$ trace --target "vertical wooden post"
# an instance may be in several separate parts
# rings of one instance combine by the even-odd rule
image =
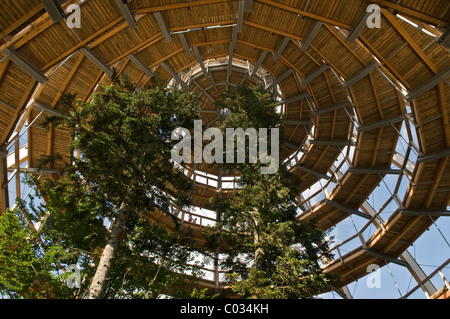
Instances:
[[[8,187],[7,162],[7,150],[5,146],[0,147],[0,210],[1,208],[0,214],[6,211],[9,207]]]
[[[20,184],[21,179],[20,170],[20,147],[19,143],[20,139],[19,137],[15,143],[15,164],[16,176],[15,174],[16,182],[16,198],[19,199],[21,198],[21,194],[20,193],[21,189]]]

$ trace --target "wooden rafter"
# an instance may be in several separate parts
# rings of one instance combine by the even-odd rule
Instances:
[[[449,147],[450,145],[450,124],[449,120],[448,109],[449,105],[446,102],[446,94],[445,87],[443,82],[442,82],[438,84],[437,92],[438,90],[438,100],[441,116],[442,114],[442,123],[444,131],[445,141],[446,146]]]
[[[1,137],[0,141],[0,145],[2,145],[7,142],[14,132],[14,130],[21,116],[24,111],[25,107],[30,96],[34,90],[36,86],[37,85],[35,81],[30,81],[30,83],[26,90],[25,94],[24,94],[19,103],[20,106],[17,108],[12,116],[13,120],[9,122],[5,131]],[[18,131],[19,129],[20,131],[21,127],[19,124]]]
[[[440,158],[439,162],[435,175],[433,179],[433,183],[430,188],[426,197],[424,204],[424,208],[427,209],[429,208],[436,193],[436,191],[441,181],[442,177],[445,172],[445,168],[446,168],[449,157],[445,157],[441,159]]]
[[[388,20],[397,32],[404,38],[414,51],[422,60],[434,74],[438,71],[436,67],[433,63],[423,51],[417,44],[414,40],[406,31],[396,19],[398,19],[382,8],[381,11],[382,12],[384,17]]]
[[[0,33],[0,40],[2,39],[18,28],[27,21],[33,17],[37,14],[43,9],[43,6],[40,2],[38,5],[17,20],[12,24],[2,31]]]
[[[411,86],[406,80],[396,69],[368,40],[363,36],[361,35],[359,36],[359,40],[362,44],[362,47],[370,50],[370,53],[377,57],[381,62],[383,66],[385,66],[395,77],[399,81],[400,81],[403,86],[408,89],[411,89]]]
[[[346,40],[345,40],[338,35],[336,30],[328,25],[324,24],[326,25],[324,25],[327,30],[334,35],[334,36],[350,53],[353,56],[361,63],[363,68],[367,66],[367,64],[351,47]]]
[[[320,21],[326,23],[340,27],[346,29],[351,29],[352,26],[346,24],[339,21],[322,16],[309,12],[299,9],[293,7],[288,5],[281,4],[281,3],[270,0],[254,0],[257,2],[261,3],[284,10],[289,12],[293,12],[300,15]]]
[[[78,69],[83,61],[85,56],[81,53],[73,66],[72,66],[71,70],[65,79],[52,102],[50,106],[53,108],[54,107],[55,107],[59,100],[61,96],[67,88],[69,85],[72,79],[78,70]]]
[[[226,2],[231,2],[236,0],[197,0],[195,1],[186,2],[171,4],[163,5],[148,7],[143,7],[136,10],[137,13],[150,13],[162,11],[174,10],[178,9],[189,8],[197,6],[211,5],[216,4],[220,4]]]
[[[373,0],[371,1],[380,5],[388,8],[393,9],[404,14],[411,16],[428,23],[440,26],[446,26],[448,23],[448,21],[443,20],[423,13],[421,12],[393,2],[385,0]]]

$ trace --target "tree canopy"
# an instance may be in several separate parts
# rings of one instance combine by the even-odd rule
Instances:
[[[182,208],[189,204],[187,193],[192,187],[192,183],[171,161],[170,133],[179,126],[189,127],[193,125],[192,119],[198,117],[198,102],[195,94],[168,87],[155,79],[155,85],[149,89],[137,88],[131,83],[122,79],[114,79],[114,83],[95,96],[88,104],[75,99],[75,95],[65,94],[59,103],[67,111],[68,117],[50,117],[45,124],[69,129],[74,136],[66,159],[61,153],[57,157],[43,158],[42,166],[59,159],[69,163],[57,179],[41,179],[31,175],[28,181],[37,191],[37,197],[46,201],[29,205],[21,204],[17,210],[2,215],[0,237],[19,238],[16,246],[2,241],[1,260],[7,270],[1,273],[1,291],[14,297],[91,298],[155,298],[163,294],[172,294],[176,296],[189,296],[191,277],[181,274],[189,270],[194,276],[198,273],[198,267],[187,265],[192,262],[189,245],[184,245],[185,235],[178,227],[173,233],[157,225],[151,225],[145,215],[157,209],[177,221],[172,207]],[[70,291],[61,280],[67,279],[62,275],[70,264],[77,264],[82,273],[81,288]],[[39,289],[32,289],[33,285],[39,285]],[[41,226],[34,230],[36,222]],[[34,265],[40,264],[40,272]],[[58,283],[59,291],[53,288]]]

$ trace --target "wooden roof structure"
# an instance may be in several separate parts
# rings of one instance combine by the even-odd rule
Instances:
[[[122,1],[110,0],[56,1],[18,0],[0,2],[0,105],[1,185],[0,202],[3,211],[9,205],[8,190],[15,189],[20,195],[20,180],[11,186],[11,175],[36,168],[41,155],[66,154],[71,137],[68,131],[57,129],[44,130],[39,125],[46,115],[63,115],[57,104],[63,92],[76,92],[78,98],[88,101],[100,86],[110,84],[109,74],[113,68],[143,87],[149,85],[151,74],[157,71],[162,77],[199,94],[204,126],[211,125],[218,116],[213,101],[219,101],[223,92],[238,84],[262,82],[277,91],[285,118],[287,135],[281,158],[304,164],[293,171],[303,179],[298,187],[301,221],[318,215],[322,229],[329,229],[352,215],[364,218],[378,230],[368,238],[363,238],[363,230],[351,237],[361,239],[361,246],[325,265],[325,271],[340,274],[342,287],[366,275],[367,265],[394,262],[406,266],[429,296],[436,293],[405,250],[432,225],[433,219],[449,214],[450,190],[450,84],[449,36],[446,29],[450,23],[450,2],[446,0],[320,0],[130,0],[125,6]],[[195,206],[208,208],[210,196],[232,196],[233,188],[223,186],[232,183],[213,166],[200,164],[187,167],[196,185],[192,195]],[[385,203],[395,202],[398,209],[386,220],[381,220],[380,213],[366,201],[387,175],[397,177],[393,194]],[[326,196],[312,204],[302,194],[319,181],[325,183]],[[378,4],[380,27],[369,28],[366,22],[374,17],[367,11],[369,4]],[[79,9],[81,28],[66,23],[77,13],[72,5]],[[408,140],[408,149],[400,155],[396,145],[402,137]],[[56,174],[61,164],[56,163],[41,173]],[[397,193],[405,178],[408,184],[405,195]],[[27,145],[19,145],[20,134],[26,134]]]

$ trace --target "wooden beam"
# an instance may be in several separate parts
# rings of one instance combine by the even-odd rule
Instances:
[[[67,57],[71,54],[88,44],[90,45],[90,48],[93,48],[101,43],[107,39],[113,34],[118,32],[123,29],[128,25],[124,22],[122,17],[121,17],[114,20],[93,34],[82,41],[81,41],[71,48],[59,56],[52,60],[42,67],[44,70],[49,68]],[[106,33],[105,32],[109,30],[113,30]],[[100,36],[100,38],[96,38]],[[122,22],[121,24],[118,23]]]
[[[107,62],[110,66],[116,63],[125,57],[133,53],[138,53],[144,50],[150,46],[162,40],[163,39],[163,35],[159,32],[148,39],[147,40],[140,43],[135,47],[132,48],[121,54],[112,60]],[[180,49],[183,50],[183,48]]]
[[[4,37],[8,35],[37,14],[42,10],[44,9],[42,3],[40,3],[28,12],[2,31],[0,33],[0,40],[4,38]]]
[[[100,72],[94,81],[87,93],[84,97],[83,100],[84,102],[88,101],[93,94],[96,87],[99,82],[100,82],[104,75],[104,73],[105,72],[101,71]]]
[[[395,3],[390,1],[384,0],[372,0],[372,2],[380,5],[386,7],[393,9],[396,11],[403,13],[403,14],[411,16],[428,23],[439,26],[443,27],[447,25],[449,21],[442,20],[438,18],[434,17],[410,8],[398,4],[399,2]]]
[[[19,130],[21,129],[22,125],[17,125],[21,117],[32,94],[38,84],[35,80],[31,80],[29,85],[26,90],[19,103],[19,107],[16,109],[11,117],[11,119],[8,123],[6,128],[1,136],[0,145],[2,145],[8,141],[16,129]]]
[[[426,197],[424,204],[424,208],[429,208],[436,193],[436,191],[439,185],[446,168],[449,157],[446,157],[439,160],[439,164],[436,170],[436,171],[435,175],[433,179],[433,183],[430,188]]]
[[[179,3],[171,4],[155,6],[152,7],[140,8],[136,10],[139,13],[149,13],[163,11],[179,9],[185,8],[189,8],[197,6],[202,6],[206,5],[219,4],[227,2],[233,2],[236,0],[198,0],[196,1],[185,2]]]
[[[373,168],[376,162],[377,158],[378,150],[380,145],[381,139],[383,132],[383,127],[381,127],[378,131],[376,141],[373,148],[371,164],[370,165],[371,168]]]
[[[315,163],[312,167],[312,169],[316,169],[317,167],[320,163],[323,158],[328,152],[331,146],[327,145],[326,145],[321,152],[321,153],[317,158],[315,161]]]
[[[54,132],[54,127],[52,123],[49,125],[47,136],[47,141],[46,156],[50,157],[53,156]],[[53,160],[48,164],[48,168],[53,168]]]
[[[417,87],[410,91],[406,97],[406,101],[411,101],[425,92],[429,90],[438,85],[448,77],[450,76],[450,66],[445,69],[439,72],[429,79]]]
[[[13,46],[18,49],[25,44],[48,28],[53,25],[53,22],[48,14],[44,14],[34,21],[24,29],[18,33],[10,40],[6,43],[0,46],[0,51],[7,47]],[[69,1],[63,4],[62,3],[62,8],[66,8],[72,3]],[[80,3],[82,6],[85,2]]]
[[[351,26],[342,22],[335,20],[322,16],[309,12],[287,5],[277,2],[270,0],[254,0],[257,2],[265,4],[274,7],[290,12],[291,12],[310,18],[332,25],[340,27],[340,28],[349,29],[351,28]]]
[[[406,233],[412,229],[417,222],[423,220],[420,218],[411,218],[401,229],[401,230],[396,233],[385,246],[384,246],[382,251],[386,253],[387,252],[393,247],[398,244],[398,242],[401,238],[405,236]]]
[[[362,35],[359,37],[359,41],[370,51],[370,53],[377,57],[382,63],[382,65],[386,67],[402,84],[405,88],[410,89],[411,89],[411,87],[404,77],[393,67],[393,65],[388,62],[387,58],[383,57],[379,51],[364,37]]]
[[[398,19],[397,18],[382,8],[381,11],[386,18],[391,24],[398,33],[405,39],[415,52],[429,68],[434,74],[437,73],[438,69],[437,68],[434,64],[423,51],[414,40],[406,31],[400,24],[396,19]]]
[[[8,209],[9,205],[8,189],[8,185],[7,180],[8,182],[7,161],[7,152],[6,148],[2,148],[0,151],[0,215]]]
[[[253,22],[246,20],[244,20],[244,24],[260,29],[273,33],[275,33],[286,37],[290,37],[292,39],[296,40],[303,41],[303,38],[295,34],[290,33],[270,27]]]
[[[384,118],[383,113],[380,101],[378,95],[376,86],[372,73],[369,73],[369,78],[370,80],[373,93],[377,107],[378,112],[381,120]]]
[[[73,66],[72,66],[71,70],[65,79],[65,80],[59,90],[50,106],[55,107],[64,91],[66,90],[77,71],[79,67],[83,61],[85,56],[81,53]]]

